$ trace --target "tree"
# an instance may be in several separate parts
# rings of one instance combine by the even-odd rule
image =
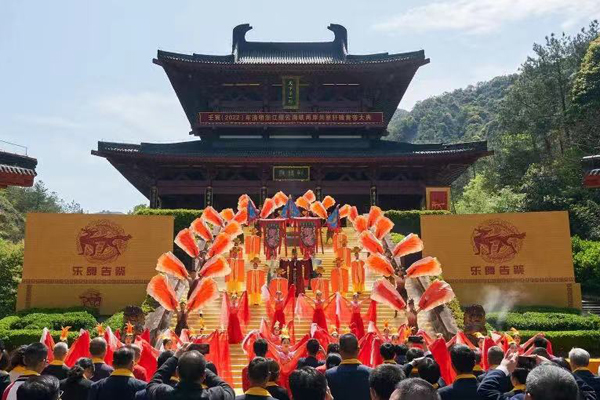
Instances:
[[[24,250],[23,242],[15,244],[0,239],[0,319],[15,312],[17,287],[21,280],[22,269]]]
[[[459,214],[496,213],[510,212],[519,211],[523,201],[524,195],[513,192],[510,188],[506,187],[496,191],[492,189],[486,188],[485,179],[483,175],[477,175],[466,185],[462,194],[455,204],[455,211]]]

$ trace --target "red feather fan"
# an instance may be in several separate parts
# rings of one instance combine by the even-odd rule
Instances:
[[[191,229],[185,228],[180,231],[177,235],[174,241],[176,245],[186,252],[190,257],[194,258],[198,257],[200,251],[195,237]]]
[[[332,197],[328,195],[321,201],[326,210],[327,209],[331,208],[334,204],[335,206],[335,199]]]
[[[371,296],[371,299],[379,303],[385,304],[395,310],[400,311],[404,310],[407,307],[403,299],[396,289],[390,282],[385,279],[379,279],[374,283]]]
[[[436,276],[442,273],[441,265],[438,260],[434,257],[426,257],[422,259],[415,262],[407,269],[406,273],[406,277],[410,278],[414,278],[424,276]]]
[[[351,206],[347,204],[346,204],[339,208],[339,214],[340,218],[344,218],[348,217],[350,212]]]
[[[310,204],[306,198],[302,197],[298,197],[295,202],[296,206],[303,209],[308,210],[310,209]]]
[[[380,217],[383,216],[383,212],[382,212],[381,208],[380,208],[376,206],[371,206],[368,216],[368,228],[370,228],[375,225],[375,224]]]
[[[352,222],[355,229],[358,233],[362,233],[362,232],[367,230],[367,217],[362,215],[361,216],[357,216]]]
[[[316,201],[316,197],[313,191],[312,190],[308,190],[303,196],[309,203],[314,203],[312,202]]]
[[[235,214],[233,210],[234,209],[229,208],[225,208],[227,209],[223,209],[220,213],[221,218],[222,217],[225,222],[228,222],[232,220]]]
[[[365,267],[377,274],[380,274],[384,276],[389,276],[394,274],[394,269],[390,262],[387,259],[387,258],[379,254],[371,254],[365,262]]]
[[[199,273],[199,275],[205,278],[210,278],[223,277],[231,273],[231,269],[229,264],[223,256],[219,255],[213,257],[206,262],[203,266]]]
[[[366,230],[360,234],[359,241],[364,250],[368,251],[370,253],[383,253],[384,251],[382,244],[370,231]]]
[[[310,211],[317,215],[319,217],[323,219],[327,219],[327,211],[323,204],[319,201],[314,201],[310,206]]]
[[[281,207],[286,204],[288,200],[288,196],[284,193],[282,191],[278,191],[273,197],[273,201],[275,202],[275,208],[277,208]]]
[[[220,214],[211,206],[207,206],[203,211],[202,216],[201,216],[205,221],[210,223],[215,226],[223,226],[224,221]]]
[[[166,276],[160,274],[153,277],[150,281],[147,287],[147,293],[153,298],[164,308],[169,311],[175,311],[178,306],[178,302],[174,291],[168,283]]]
[[[351,206],[348,214],[348,218],[350,221],[350,222],[354,223],[355,219],[359,216],[358,211],[356,206]]]
[[[247,209],[247,208],[249,201],[249,197],[247,194],[243,194],[239,197],[237,206],[238,210],[240,210]]]
[[[375,226],[375,235],[380,241],[384,237],[391,231],[394,226],[394,223],[388,218],[384,216],[382,216],[376,221]]]
[[[189,274],[184,265],[172,252],[167,252],[160,256],[157,262],[156,270],[173,276],[178,279],[185,280],[189,278]]]
[[[422,251],[424,247],[423,242],[418,235],[412,233],[408,235],[397,244],[394,249],[393,252],[394,257],[402,257],[407,255],[416,253]]]
[[[260,214],[260,218],[267,218],[275,209],[275,202],[272,198],[267,198],[264,203]]]
[[[418,306],[420,311],[427,311],[432,309],[440,305],[447,303],[453,299],[455,295],[451,287],[447,282],[441,281],[434,281],[426,290],[421,297]]]
[[[243,231],[241,226],[239,222],[234,221],[230,221],[226,226],[221,232],[230,236],[233,238],[235,238],[240,235]]]
[[[220,233],[215,239],[208,251],[207,256],[208,258],[228,252],[234,245],[233,238],[229,235],[224,233]]]
[[[247,222],[247,209],[243,208],[245,209],[240,209],[235,215],[233,219],[233,221],[234,221],[240,224],[246,224]]]
[[[194,232],[204,240],[206,241],[210,241],[214,238],[210,229],[202,218],[197,218],[191,223],[190,227]]]
[[[204,278],[196,287],[191,294],[188,299],[186,307],[186,312],[193,312],[204,307],[205,305],[219,297],[219,293],[217,283],[212,279],[208,278]]]

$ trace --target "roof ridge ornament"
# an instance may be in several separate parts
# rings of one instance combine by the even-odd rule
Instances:
[[[334,33],[335,37],[333,42],[337,44],[341,45],[342,51],[345,57],[348,53],[348,44],[347,29],[343,26],[339,24],[335,24],[331,23],[327,28]]]
[[[233,30],[232,45],[232,55],[238,53],[239,49],[239,45],[247,42],[245,36],[247,32],[254,28],[248,23],[244,23],[246,24],[241,24],[236,26]]]

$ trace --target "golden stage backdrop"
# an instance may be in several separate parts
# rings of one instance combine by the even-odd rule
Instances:
[[[53,308],[84,306],[99,308],[101,314],[110,314],[129,304],[139,304],[144,300],[146,284],[155,273],[156,261],[161,254],[172,249],[173,237],[173,216],[135,216],[100,214],[45,214],[31,213],[27,215],[26,226],[25,251],[22,281],[18,289],[17,309],[36,307]]]
[[[484,303],[490,301],[490,296],[504,298],[497,301],[525,305],[551,305],[581,308],[581,294],[580,285],[575,283],[568,216],[568,212],[536,212],[523,213],[421,216],[421,230],[425,248],[423,254],[437,257],[442,265],[444,278],[451,284],[461,303]]]

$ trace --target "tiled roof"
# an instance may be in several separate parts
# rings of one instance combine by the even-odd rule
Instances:
[[[0,164],[0,173],[5,173],[17,175],[22,175],[35,176],[37,175],[35,171],[31,169],[13,166],[10,165]]]
[[[399,157],[473,154],[487,153],[487,141],[446,145],[442,144],[412,144],[378,140],[368,141],[356,140],[317,139],[319,140],[273,140],[221,141],[213,145],[206,141],[195,141],[166,144],[143,143],[139,145],[99,142],[97,155],[106,156],[110,154],[154,156],[168,156],[186,158],[233,158],[237,159],[254,158],[295,158],[299,157],[316,158],[346,158],[350,157],[358,159],[385,157]]]

